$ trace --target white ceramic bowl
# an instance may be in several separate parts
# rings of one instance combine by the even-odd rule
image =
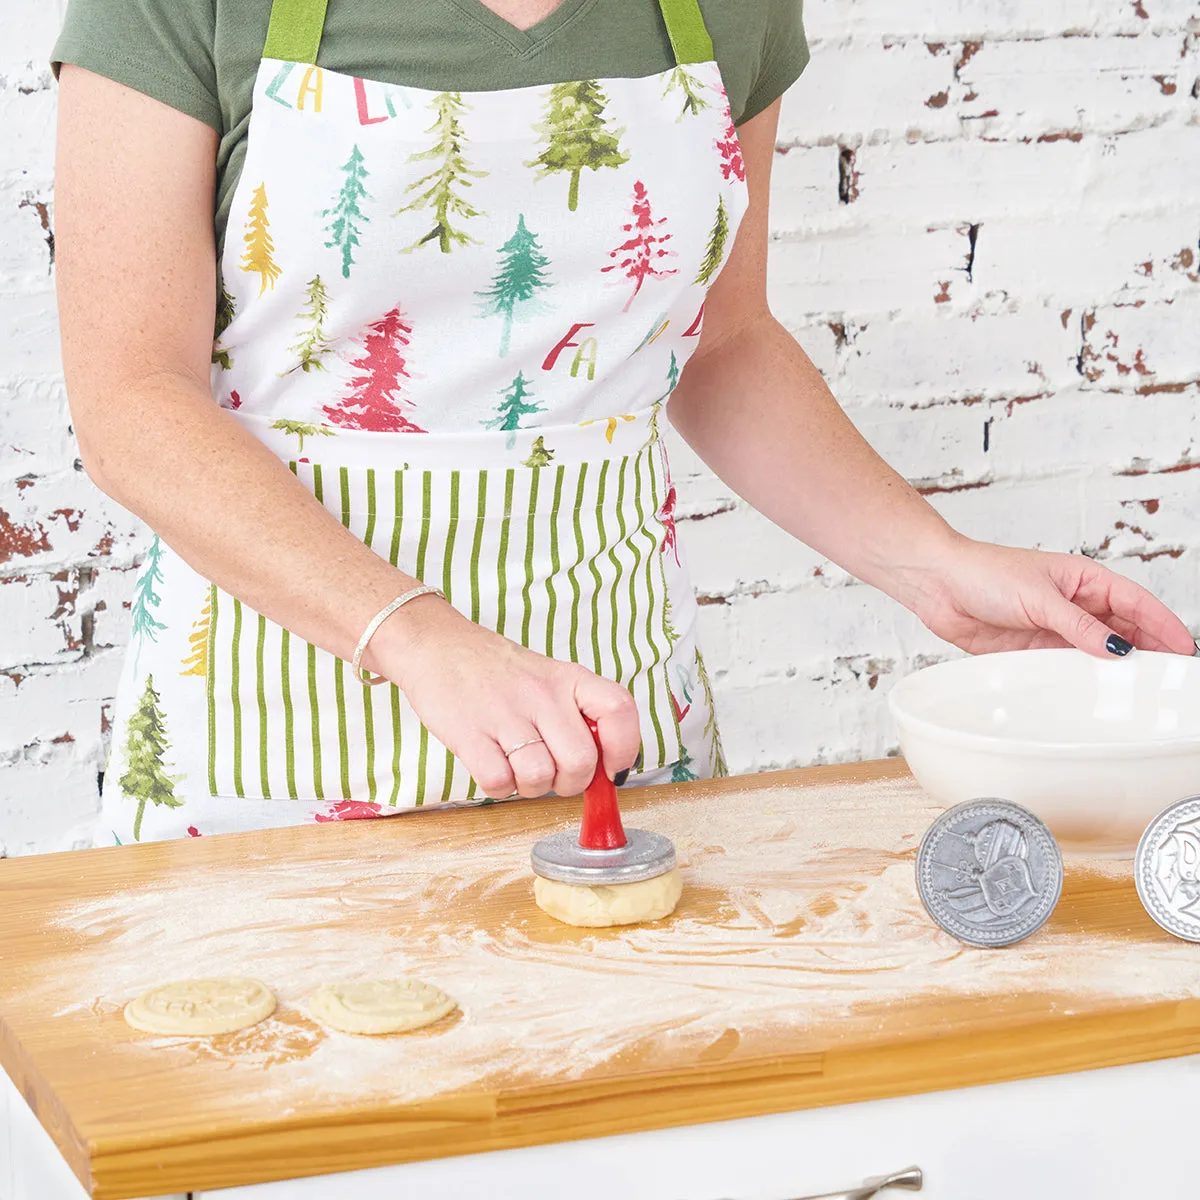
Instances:
[[[905,757],[920,786],[947,806],[978,797],[1001,797],[1023,804],[1046,821],[1065,852],[1130,857],[1147,823],[1168,803],[1200,792],[1200,658],[1137,651],[1123,659],[1101,660],[1072,649],[1009,652],[955,660],[919,670],[893,687],[889,699]]]

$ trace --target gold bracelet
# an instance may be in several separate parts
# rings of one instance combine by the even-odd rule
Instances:
[[[421,585],[398,596],[373,617],[364,631],[355,649],[352,660],[352,668],[357,678],[364,684],[375,685],[388,682],[387,677],[382,675],[373,676],[362,668],[361,661],[370,640],[382,623],[397,610],[411,601],[425,595],[436,595],[445,600],[444,592],[433,586]]]

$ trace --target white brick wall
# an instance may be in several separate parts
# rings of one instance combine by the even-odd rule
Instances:
[[[1200,21],[1194,0],[809,0],[813,65],[784,103],[774,192],[771,294],[778,315],[807,348],[865,434],[960,527],[975,536],[1093,554],[1155,589],[1200,629],[1200,402]],[[129,582],[143,539],[137,521],[96,493],[78,468],[59,372],[51,272],[53,89],[44,62],[60,18],[61,0],[10,0],[0,52],[0,854],[64,848],[85,838],[106,747],[106,713],[125,641]],[[883,699],[893,678],[948,651],[905,612],[789,540],[740,504],[679,447],[684,545],[691,559],[732,765],[739,771],[882,754],[894,748]]]

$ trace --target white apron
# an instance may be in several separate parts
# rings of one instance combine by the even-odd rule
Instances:
[[[437,93],[361,79],[315,67],[324,6],[303,0],[275,0],[224,250],[212,386],[217,400],[275,453],[346,527],[404,572],[440,587],[463,614],[542,653],[581,663],[628,688],[637,701],[644,745],[632,783],[686,779],[724,772],[710,689],[695,638],[697,608],[674,533],[675,494],[660,434],[663,408],[699,338],[706,292],[726,259],[747,203],[742,159],[721,77],[695,0],[659,0],[679,65],[651,78],[578,81],[488,93]],[[425,729],[395,686],[364,687],[342,660],[293,636],[198,575],[156,537],[135,584],[131,638],[114,712],[112,753],[104,780],[103,840],[147,840],[398,812],[423,805],[483,802],[466,769]]]

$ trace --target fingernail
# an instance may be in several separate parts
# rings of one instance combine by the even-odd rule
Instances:
[[[1108,652],[1116,656],[1122,657],[1128,654],[1134,647],[1130,642],[1114,633],[1108,636],[1105,645]]]
[[[630,773],[630,768],[625,769],[617,772],[613,781],[617,787],[623,786],[626,782]]]

